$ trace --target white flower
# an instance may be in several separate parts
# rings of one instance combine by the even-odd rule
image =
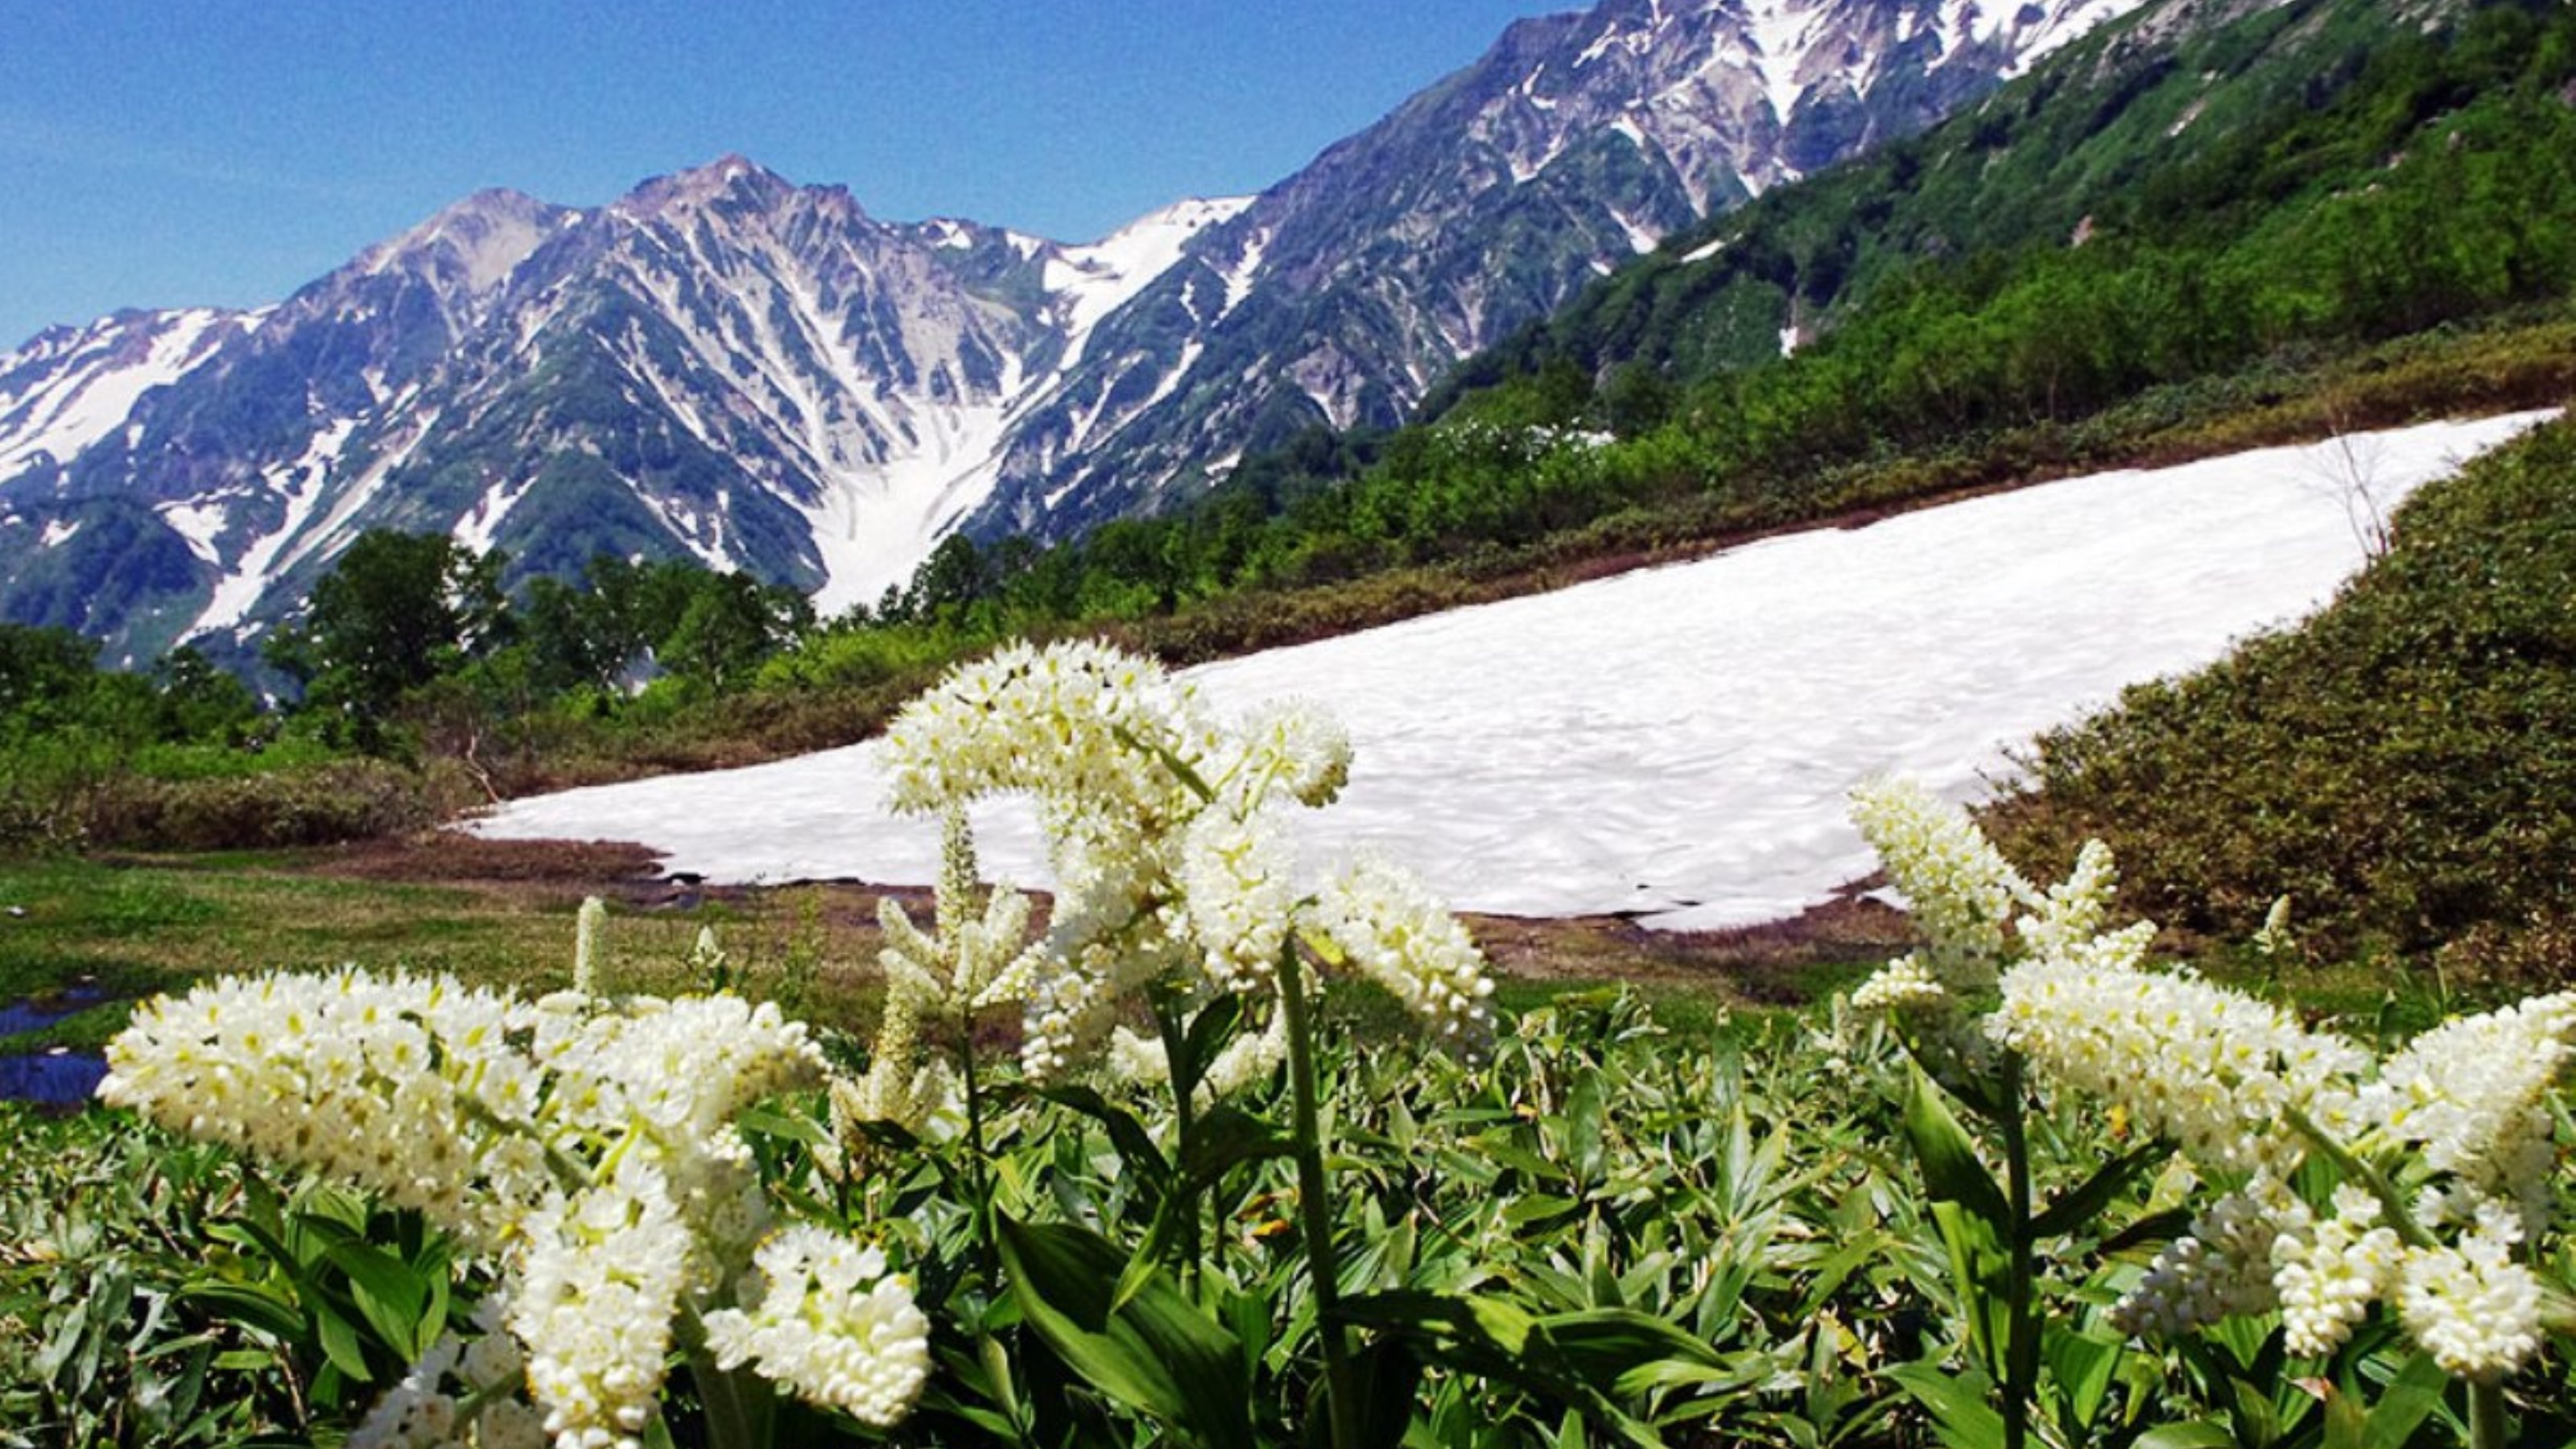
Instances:
[[[2553,1126],[2544,1095],[2566,1068],[2576,1030],[2576,993],[2558,993],[2442,1025],[2420,1035],[2382,1066],[2377,1083],[2365,1093],[2363,1110],[2391,1138],[2420,1145],[2424,1162],[2436,1172],[2456,1175],[2472,1187],[2516,1201],[2530,1225],[2545,1220],[2549,1209],[2550,1175],[2555,1159]]]
[[[1244,819],[1220,808],[1203,811],[1183,834],[1177,876],[1182,902],[1209,981],[1219,990],[1246,992],[1270,986],[1298,904],[1292,877],[1295,864],[1286,825],[1275,810],[1261,810]]]
[[[531,1218],[530,1239],[510,1308],[510,1330],[528,1347],[527,1378],[532,1397],[546,1410],[545,1429],[559,1449],[636,1449],[655,1414],[676,1311],[690,1275],[691,1237],[659,1173],[639,1154],[626,1159],[611,1180],[550,1205]]]
[[[1947,992],[1926,964],[1911,953],[1889,962],[1853,992],[1850,1003],[1854,1009],[1864,1011],[1928,1010],[1947,1001]]]
[[[2330,1128],[2351,1120],[2351,1078],[2369,1059],[2357,1046],[2331,1034],[2308,1031],[2285,1011],[2184,972],[2159,973],[2117,964],[2050,958],[2023,963],[2002,977],[2002,1004],[1985,1022],[1985,1032],[1998,1044],[2019,1052],[2050,1079],[2123,1105],[2141,1130],[2174,1141],[2202,1167],[2228,1173],[2265,1173],[2284,1180],[2307,1150],[2287,1119],[2295,1110]]]
[[[1255,710],[1241,730],[1246,742],[1241,761],[1220,786],[1244,807],[1258,807],[1275,788],[1304,805],[1317,808],[1336,800],[1347,781],[1352,758],[1351,740],[1338,718],[1316,703],[1300,699],[1273,700]]]
[[[586,896],[576,915],[575,954],[572,990],[587,995],[596,991],[595,978],[606,920],[606,906],[601,897]]]
[[[1414,875],[1381,858],[1363,854],[1325,884],[1312,909],[1313,928],[1333,944],[1350,965],[1391,992],[1439,1038],[1470,1051],[1480,1049],[1493,1030],[1488,999],[1494,990],[1482,955],[1464,929]]]
[[[2017,905],[2040,903],[2038,894],[2000,855],[1966,815],[1911,780],[1887,779],[1867,783],[1852,792],[1852,819],[1881,860],[1931,949],[1935,968],[1947,974],[1990,972],[2006,952],[2005,930]]]
[[[2141,1283],[2113,1307],[2108,1319],[2121,1332],[2144,1337],[2174,1337],[2232,1315],[2267,1311],[2277,1304],[2270,1260],[2284,1207],[2293,1200],[2279,1184],[2259,1178],[2243,1190],[2222,1196],[2194,1218],[2188,1234],[2169,1243],[2157,1256]]]
[[[2367,1192],[2348,1184],[2336,1190],[2336,1215],[2314,1224],[2284,1229],[2272,1246],[2271,1263],[2289,1352],[2302,1357],[2324,1357],[2339,1347],[2365,1315],[2370,1304],[2385,1296],[2395,1279],[2401,1259],[2397,1232],[2380,1222],[2381,1204]]]
[[[722,1310],[706,1315],[707,1339],[723,1369],[747,1364],[813,1402],[838,1408],[872,1427],[889,1427],[907,1414],[926,1381],[929,1366],[928,1325],[904,1277],[887,1274],[883,1251],[817,1228],[799,1225],[783,1230],[759,1249],[755,1257],[764,1285],[750,1310]]]
[[[2510,1260],[2510,1250],[2522,1235],[2514,1213],[2492,1204],[2473,1229],[2463,1235],[2457,1247],[2410,1251],[2404,1260],[2397,1296],[2400,1317],[2410,1334],[2453,1376],[2495,1382],[2530,1360],[2540,1348],[2542,1297],[2541,1281],[2529,1268]]]
[[[2254,948],[2263,958],[2275,960],[2285,957],[2296,949],[2296,942],[2291,929],[2292,898],[2284,893],[2273,902],[2252,941]]]
[[[196,1136],[311,1169],[423,1212],[471,1254],[500,1264],[510,1305],[507,1327],[527,1349],[526,1381],[558,1446],[632,1442],[653,1413],[676,1307],[727,1282],[768,1225],[765,1199],[732,1118],[757,1097],[819,1083],[822,1064],[802,1025],[730,996],[606,1004],[562,992],[535,1003],[442,980],[348,971],[325,977],[272,976],[224,981],[144,1005],[109,1049],[112,1071],[101,1095]],[[382,1407],[381,1433],[409,1433],[440,1415],[441,1387],[429,1378]],[[509,1442],[532,1421],[496,1405],[474,1428],[488,1442]],[[504,1350],[486,1342],[466,1368],[490,1372]]]

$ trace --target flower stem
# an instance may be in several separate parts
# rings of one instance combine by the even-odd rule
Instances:
[[[2030,1408],[2036,1396],[2040,1325],[2035,1303],[2032,1218],[2032,1189],[2020,1055],[2007,1052],[2003,1057],[2000,1124],[2006,1150],[2008,1206],[2011,1217],[2007,1287],[2008,1315],[2003,1408],[2006,1449],[2025,1449]]]
[[[1316,1309],[1316,1329],[1324,1351],[1333,1449],[1359,1449],[1358,1406],[1345,1327],[1338,1319],[1339,1299],[1338,1263],[1333,1240],[1333,1216],[1318,1123],[1314,1030],[1303,981],[1303,965],[1292,943],[1283,947],[1278,977],[1280,1009],[1285,1016],[1302,1227]]]
[[[987,1292],[996,1291],[1000,1276],[993,1217],[995,1210],[992,1176],[988,1159],[974,1041],[974,1022],[971,1010],[960,1025],[957,1041],[967,1123],[970,1180],[979,1265],[983,1273]]]
[[[695,1310],[683,1307],[678,1327],[680,1340],[702,1405],[710,1449],[766,1449],[775,1403],[774,1394],[767,1382],[745,1368],[730,1372],[718,1368],[714,1353],[706,1346],[703,1326]]]
[[[2468,1385],[2470,1441],[2472,1449],[2505,1449],[2509,1443],[2505,1396],[2501,1384],[2470,1379]]]
[[[2439,1248],[2439,1239],[2415,1220],[2410,1205],[2387,1177],[2316,1123],[2305,1111],[2295,1106],[2286,1110],[2291,1124],[2337,1167],[2346,1179],[2367,1189],[2379,1202],[2390,1226],[2407,1246],[2422,1249]]]

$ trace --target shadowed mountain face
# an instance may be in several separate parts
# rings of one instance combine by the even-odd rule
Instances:
[[[825,611],[874,599],[950,531],[1065,533],[1190,494],[1241,456],[1314,423],[1394,422],[1445,368],[1699,217],[1934,120],[2136,0],[2043,0],[1992,17],[1970,0],[1610,0],[1592,12],[1516,23],[1489,53],[1257,198],[1185,202],[1084,247],[962,222],[880,223],[837,187],[798,187],[738,156],[647,183],[609,207],[572,211],[506,191],[471,196],[260,313],[131,313],[41,335],[0,362],[0,616],[80,628],[141,659],[182,638],[238,639],[292,612],[345,544],[371,526],[442,532],[511,553],[516,572],[570,573],[595,553],[689,557],[813,589]]]

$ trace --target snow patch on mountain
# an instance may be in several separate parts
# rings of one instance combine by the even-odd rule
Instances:
[[[1243,196],[1211,199],[1190,199],[1147,215],[1095,243],[1057,248],[1045,263],[1041,285],[1061,298],[1060,317],[1072,336],[1067,363],[1078,358],[1082,344],[1098,322],[1179,261],[1187,244],[1202,232],[1241,213],[1255,198]]]
[[[0,480],[17,475],[44,457],[63,464],[124,426],[144,392],[173,382],[214,354],[224,341],[256,329],[261,315],[203,308],[167,312],[118,314],[81,329],[52,329],[16,352],[0,356]]]
[[[332,471],[357,424],[355,419],[338,419],[315,434],[305,454],[293,464],[267,471],[263,479],[269,490],[283,498],[284,518],[276,528],[254,540],[238,555],[232,570],[216,583],[209,603],[186,632],[189,637],[240,626],[264,595],[272,579],[312,545],[303,536],[306,525],[326,499]]]
[[[2364,560],[2339,500],[2314,482],[2343,454],[2329,445],[2265,450],[2165,469],[2097,474],[1895,516],[1867,527],[1786,534],[1716,556],[1206,666],[1183,677],[1223,715],[1288,695],[1313,699],[1341,717],[1356,747],[1352,777],[1327,831],[1412,864],[1461,909],[1534,916],[1634,913],[1653,926],[1701,930],[1792,915],[1876,868],[1847,817],[1847,790],[1868,776],[1902,771],[1959,800],[2010,770],[2004,749],[2110,702],[2125,685],[2206,664],[2250,631],[2306,615]],[[514,801],[473,828],[495,838],[638,840],[666,853],[665,866],[728,882],[839,878],[922,884],[938,873],[938,822],[890,814],[879,743],[747,769],[663,778]],[[2389,501],[2550,415],[2529,414],[2369,434]],[[1029,809],[1008,801],[977,812],[984,863],[996,877],[1042,886],[1049,876]]]
[[[812,528],[828,580],[813,598],[818,614],[829,616],[857,603],[873,604],[888,585],[902,585],[962,515],[990,494],[1009,411],[999,404],[931,409],[919,420],[924,424],[921,446],[864,474],[838,475],[817,501],[798,504]]]

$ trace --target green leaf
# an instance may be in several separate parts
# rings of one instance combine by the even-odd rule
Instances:
[[[317,1307],[315,1316],[320,1342],[328,1361],[350,1380],[361,1383],[371,1382],[371,1375],[356,1328],[329,1307]]]
[[[1169,1182],[1173,1168],[1142,1123],[1133,1114],[1107,1101],[1097,1090],[1079,1085],[1045,1089],[1037,1095],[1098,1121],[1106,1128],[1115,1147],[1126,1166],[1157,1185]]]
[[[408,1358],[417,1358],[438,1336],[438,1326],[425,1325],[431,1294],[428,1284],[412,1266],[382,1250],[363,1243],[350,1242],[333,1245],[325,1258],[348,1276],[353,1298],[361,1315],[381,1340]]]
[[[2417,1353],[2383,1390],[2368,1415],[2362,1441],[2363,1449],[2401,1449],[2419,1425],[2441,1407],[2451,1379],[2430,1354]]]
[[[1242,1372],[1243,1354],[1235,1336],[1181,1296],[1165,1275],[1155,1271],[1130,1301],[1117,1305],[1117,1287],[1128,1263],[1116,1247],[1095,1233],[1073,1225],[1025,1225],[1005,1216],[998,1218],[1002,1253],[1012,1286],[1032,1328],[1083,1379],[1121,1403],[1157,1417],[1208,1449],[1252,1449],[1251,1392]]]
[[[1260,1160],[1290,1157],[1295,1151],[1293,1137],[1273,1124],[1235,1107],[1219,1104],[1195,1122],[1190,1141],[1184,1147],[1180,1166],[1191,1193],[1211,1186],[1237,1166]]]
[[[2051,1325],[2043,1331],[2043,1352],[2074,1430],[2090,1430],[2101,1409],[2125,1346],[2122,1342],[2099,1339]]]
[[[1890,1368],[1888,1376],[1933,1414],[1936,1436],[1951,1449],[1994,1449],[2004,1443],[2004,1418],[1991,1402],[1992,1383],[1979,1373],[1955,1375],[1929,1363],[1910,1363]]]
[[[1229,993],[1218,996],[1191,1019],[1181,1040],[1181,1049],[1171,1061],[1171,1076],[1175,1094],[1194,1094],[1205,1075],[1240,1022],[1242,1011],[1240,998]]]
[[[767,1105],[756,1105],[737,1112],[733,1120],[738,1130],[802,1143],[813,1148],[827,1148],[833,1145],[828,1129],[807,1116],[782,1111]]]
[[[2103,1165],[2076,1189],[2057,1200],[2034,1218],[2030,1228],[2034,1239],[2067,1235],[2081,1230],[2110,1205],[2141,1173],[2169,1158],[2173,1149],[2167,1144],[2150,1142]]]
[[[2132,1449],[2235,1449],[2238,1440],[2223,1425],[2207,1420],[2196,1420],[2178,1424],[2161,1426],[2147,1432],[2134,1442]]]
[[[1929,1079],[1917,1068],[1910,1071],[1902,1110],[1904,1130],[1923,1173],[1927,1190],[1933,1201],[1956,1202],[1993,1227],[1999,1242],[2009,1242],[2015,1227],[2006,1199],[1968,1136]]]
[[[296,1343],[303,1339],[307,1323],[302,1313],[272,1294],[237,1284],[214,1282],[189,1285],[180,1294],[187,1301],[205,1308],[220,1319],[245,1325],[284,1343]]]
[[[2194,1214],[2190,1208],[2174,1208],[2141,1217],[2099,1244],[2099,1251],[2108,1255],[2147,1245],[2169,1242],[2187,1233]]]

